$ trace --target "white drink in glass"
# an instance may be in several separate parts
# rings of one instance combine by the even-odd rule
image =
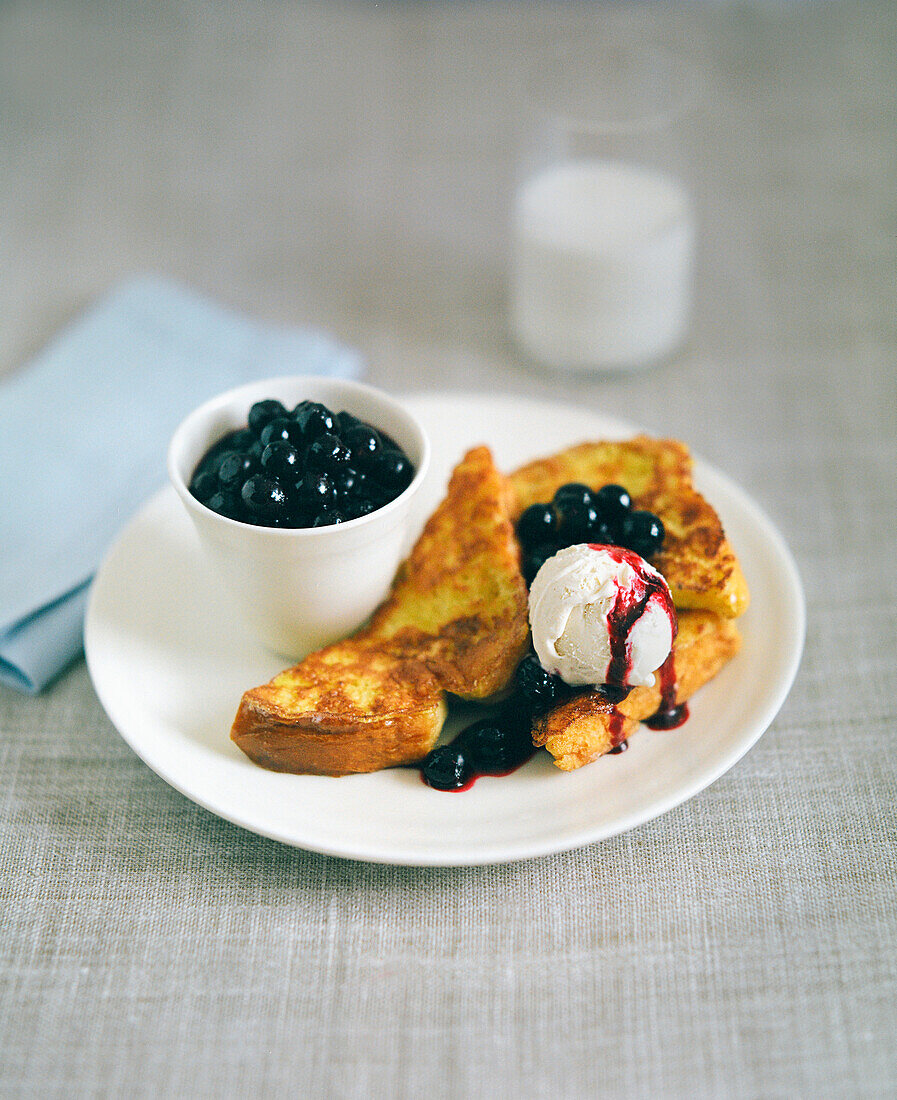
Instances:
[[[516,338],[528,355],[543,365],[568,369],[645,367],[674,351],[686,335],[691,307],[694,240],[694,218],[688,193],[671,175],[625,162],[598,158],[560,161],[526,180],[517,193],[514,218],[514,265],[512,315]]]

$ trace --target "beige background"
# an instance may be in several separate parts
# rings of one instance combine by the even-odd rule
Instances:
[[[240,831],[187,802],[137,761],[104,717],[81,662],[37,700],[0,688],[0,1095],[885,1097],[897,1093],[895,741],[897,318],[897,11],[891,3],[654,7],[505,3],[316,5],[284,1],[23,3],[0,6],[0,372],[13,371],[117,277],[139,270],[166,272],[260,318],[321,324],[368,355],[371,381],[395,391],[454,389],[513,392],[573,401],[682,438],[753,493],[784,532],[804,575],[810,616],[806,655],[794,692],[767,735],[733,771],[688,804],[629,834],[576,852],[504,867],[449,871],[376,868],[302,853]],[[699,63],[707,94],[689,132],[701,219],[698,307],[691,343],[675,360],[643,377],[556,379],[525,367],[505,334],[505,253],[523,68],[555,41],[623,36],[670,43]]]

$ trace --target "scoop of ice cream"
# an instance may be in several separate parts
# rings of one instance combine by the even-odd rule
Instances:
[[[607,684],[630,687],[654,685],[654,671],[661,666],[671,650],[676,630],[676,617],[670,591],[662,576],[637,554],[620,547],[580,543],[561,550],[543,564],[532,583],[529,598],[529,614],[535,650],[543,667],[571,685]]]

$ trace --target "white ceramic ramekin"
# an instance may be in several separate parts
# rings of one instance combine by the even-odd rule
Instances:
[[[248,627],[264,646],[293,660],[354,631],[386,595],[398,565],[410,548],[409,523],[411,506],[428,470],[430,445],[420,423],[395,399],[367,385],[325,377],[297,376],[265,380],[238,387],[213,398],[188,415],[173,435],[168,452],[168,474],[226,591]],[[239,522],[212,512],[191,495],[188,486],[195,468],[210,446],[228,432],[245,426],[251,404],[266,398],[280,399],[289,409],[305,398],[323,403],[336,412],[345,410],[387,433],[403,448],[417,471],[412,482],[396,499],[368,515],[332,526],[304,529],[267,528]]]

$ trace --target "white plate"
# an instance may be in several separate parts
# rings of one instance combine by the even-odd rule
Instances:
[[[230,725],[243,690],[273,677],[283,663],[250,640],[218,596],[181,503],[170,488],[160,492],[139,512],[107,555],[94,583],[85,628],[85,651],[96,691],[111,720],[137,754],[168,783],[205,808],[254,832],[303,848],[362,860],[413,865],[464,865],[503,862],[574,848],[618,833],[653,818],[696,794],[730,768],[764,732],[784,701],[797,670],[804,637],[804,601],[796,567],[780,536],[755,503],[725,477],[698,461],[695,482],[717,508],[741,560],[752,592],[752,607],[742,620],[744,647],[737,657],[692,700],[690,721],[677,730],[660,733],[643,728],[632,737],[628,753],[603,758],[573,773],[560,773],[543,752],[509,778],[480,778],[470,791],[444,794],[424,786],[415,770],[399,769],[337,779],[272,773],[253,765],[229,739]],[[437,395],[407,401],[432,435],[433,465],[420,499],[420,525],[441,496],[450,470],[467,446],[487,441],[503,470],[586,438],[626,437],[632,427],[583,410],[508,397]]]

